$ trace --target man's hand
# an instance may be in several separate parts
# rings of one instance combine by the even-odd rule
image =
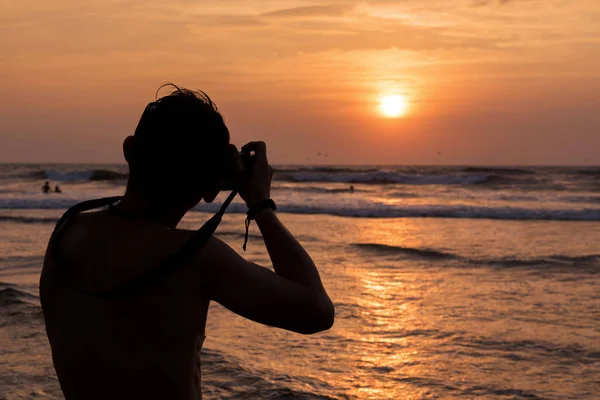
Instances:
[[[254,163],[252,169],[252,173],[248,181],[244,183],[240,191],[240,195],[249,208],[262,201],[270,198],[271,183],[273,172],[272,167],[268,164],[266,146],[265,142],[260,141],[256,142],[251,142],[242,147],[242,151],[247,152],[254,152]],[[243,168],[240,158],[238,154],[238,168]]]

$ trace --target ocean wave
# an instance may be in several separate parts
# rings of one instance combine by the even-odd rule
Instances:
[[[7,180],[30,180],[32,179],[37,180],[46,179],[46,170],[33,167],[23,167],[21,168],[17,168],[11,169],[7,171],[2,171],[0,174],[0,179]]]
[[[585,176],[600,177],[600,168],[598,167],[588,167],[590,168],[586,168],[578,169],[575,173],[575,174]]]
[[[282,205],[279,211],[296,214],[326,214],[345,217],[366,218],[443,218],[476,219],[517,220],[544,220],[567,221],[600,221],[600,209],[585,209],[581,210],[561,209],[540,209],[509,207],[489,207],[453,205],[406,205],[402,206],[374,205],[370,207],[322,207],[316,206]]]
[[[108,181],[123,180],[127,180],[129,174],[109,170],[97,169],[98,170],[93,170],[89,179],[91,181]]]
[[[471,398],[502,398],[521,399],[540,400],[546,398],[537,395],[534,391],[507,387],[502,387],[495,385],[476,385],[460,390],[460,397]]]
[[[35,303],[39,300],[38,297],[26,292],[16,288],[15,285],[0,282],[0,306],[3,306],[17,304],[30,304]]]
[[[44,169],[28,167],[22,167],[0,173],[0,179],[16,181],[41,180],[48,180],[54,182],[71,182],[69,183],[96,181],[122,181],[128,179],[128,174],[124,172],[100,168],[72,168],[66,167],[60,168],[50,168]]]
[[[294,172],[285,171],[274,175],[273,180],[293,182],[325,182],[332,183],[361,184],[393,184],[416,185],[469,185],[480,184],[486,182],[490,179],[490,175],[486,174],[412,174],[378,170],[371,172],[357,172],[357,171],[342,173],[325,173],[312,171]]]
[[[519,168],[509,167],[465,167],[462,171],[469,173],[492,173],[496,174],[519,175],[529,175],[536,174],[536,171],[532,170]]]
[[[44,170],[45,178],[46,179],[57,182],[70,182],[93,181],[119,181],[126,180],[129,174],[106,169],[85,169],[83,170],[62,171],[58,170]]]
[[[312,193],[331,194],[350,193],[354,192],[359,193],[369,191],[358,188],[350,189],[349,187],[341,188],[331,188],[312,186],[289,187],[285,186],[275,186],[271,189],[280,190],[287,190],[295,192]]]
[[[530,258],[524,258],[510,257],[495,259],[491,259],[471,258],[439,250],[427,248],[418,248],[401,246],[397,246],[375,243],[353,243],[351,246],[365,252],[371,253],[380,256],[394,256],[422,258],[430,260],[460,260],[462,265],[473,266],[486,266],[508,268],[550,268],[554,269],[558,268],[567,267],[569,271],[578,270],[592,272],[600,272],[600,255],[595,254],[574,256],[564,255],[553,255]],[[452,266],[459,265],[453,263]]]
[[[374,253],[381,255],[403,255],[420,257],[430,259],[448,259],[457,258],[457,255],[431,249],[413,248],[409,247],[395,246],[373,243],[354,243],[352,246],[361,250]]]
[[[600,196],[566,196],[558,198],[559,201],[563,201],[571,203],[600,203]]]
[[[65,210],[79,202],[64,196],[52,195],[51,198],[30,198],[26,197],[20,198],[8,198],[0,199],[0,209],[12,209],[16,210],[23,209],[56,209]],[[44,197],[50,197],[49,195]]]
[[[587,185],[594,184],[595,180],[589,180],[600,176],[599,168],[582,168],[578,169],[568,168],[559,169],[503,167],[399,167],[383,166],[379,167],[309,166],[286,167],[275,167],[274,181],[297,183],[327,183],[385,185],[414,185],[485,186],[494,187],[513,186],[537,188],[560,188],[556,181],[568,177],[568,181]],[[59,166],[30,165],[28,166],[6,166],[6,170],[0,172],[0,179],[39,180],[48,180],[59,183],[64,182],[74,183],[91,182],[124,182],[128,177],[125,166]],[[344,188],[333,188],[331,193],[340,193]]]
[[[521,188],[552,188],[557,187],[555,183],[547,181],[545,178],[531,177],[529,175],[521,176],[516,176],[504,175],[496,173],[488,174],[486,179],[475,183],[473,185],[495,187],[505,187],[507,186],[512,187],[517,186]]]
[[[505,353],[510,353],[527,354],[532,358],[534,357],[543,359],[549,356],[553,358],[560,358],[574,363],[578,363],[584,360],[594,362],[599,359],[600,354],[594,349],[586,348],[577,344],[567,345],[562,345],[541,340],[537,341],[529,340],[504,340],[486,337],[466,337],[459,335],[454,337],[453,342],[461,347],[469,349],[482,349],[487,352],[494,351]]]
[[[569,256],[565,255],[551,255],[546,257],[526,258],[521,259],[512,257],[488,260],[469,260],[473,263],[483,263],[491,265],[498,265],[504,267],[534,267],[538,266],[549,267],[561,267],[565,266],[570,267],[576,267],[584,269],[591,267],[596,267],[600,266],[600,255]]]
[[[44,217],[17,216],[0,215],[0,222],[11,222],[31,224],[40,223],[54,223],[58,222],[58,218]]]
[[[442,172],[412,173],[387,169],[367,168],[305,167],[307,168],[281,169],[275,171],[273,179],[277,181],[288,182],[311,182],[360,184],[394,184],[417,185],[468,185],[485,183],[491,178],[492,174],[446,173]],[[53,182],[65,182],[124,181],[129,177],[127,173],[110,169],[68,169],[45,169],[21,171],[17,171],[11,174],[3,174],[3,178],[18,178],[38,180],[49,180]],[[330,189],[336,192],[344,189]]]
[[[541,167],[501,167],[479,166],[452,167],[380,166],[280,166],[275,168],[274,180],[284,182],[300,183],[305,182],[315,182],[353,184],[376,184],[385,185],[390,184],[413,185],[466,185],[513,186],[539,188],[556,188],[557,181],[566,180],[573,184],[589,185],[597,182],[600,177],[600,168],[594,167],[559,168]],[[49,180],[55,182],[68,182],[72,183],[105,181],[112,182],[122,182],[128,178],[126,165],[10,165],[0,165],[0,179],[19,180]]]
[[[534,192],[529,195],[519,194],[501,193],[489,195],[489,193],[485,198],[486,200],[499,201],[522,202],[548,202],[581,203],[600,204],[600,196],[588,195],[558,196],[554,194],[554,197]]]
[[[340,203],[324,205],[316,205],[309,203],[282,203],[278,203],[278,210],[283,213],[300,214],[327,215],[358,218],[446,218],[469,219],[522,220],[586,221],[600,221],[600,208],[568,209],[544,209],[513,207],[503,207],[436,204],[423,205],[419,204],[411,205],[384,204],[372,202]],[[0,199],[0,209],[67,209],[78,201],[62,196],[46,196],[42,198],[32,198]],[[194,211],[205,212],[217,212],[221,205],[217,202],[210,204],[202,203],[193,208]],[[234,203],[228,208],[227,213],[246,213],[247,209],[243,203]]]

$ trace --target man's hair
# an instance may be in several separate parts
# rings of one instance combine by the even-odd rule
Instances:
[[[143,185],[153,182],[164,184],[169,181],[175,185],[180,181],[184,182],[188,173],[196,172],[200,169],[213,171],[222,166],[227,145],[230,139],[228,130],[216,105],[205,92],[182,88],[172,84],[164,84],[157,91],[156,100],[147,105],[135,131],[135,156],[130,162],[131,176]],[[166,86],[174,90],[159,99],[158,94]]]

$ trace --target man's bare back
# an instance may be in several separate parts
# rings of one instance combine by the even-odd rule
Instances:
[[[305,334],[315,333],[331,328],[334,318],[334,309],[311,258],[269,207],[272,170],[267,161],[266,145],[261,142],[248,143],[244,150],[254,152],[255,161],[249,179],[244,180],[240,193],[250,210],[262,234],[274,271],[247,261],[221,241],[212,236],[203,247],[193,251],[182,263],[172,263],[172,258],[195,233],[176,229],[184,214],[201,200],[212,202],[221,189],[223,174],[209,165],[223,165],[227,152],[239,168],[241,160],[216,109],[205,95],[178,89],[174,93],[148,106],[134,136],[127,137],[124,144],[125,157],[131,167],[126,195],[112,209],[82,213],[71,216],[66,224],[60,225],[50,239],[40,282],[40,297],[55,368],[66,399],[197,399],[201,397],[199,359],[210,301],[216,301],[235,313],[259,323]],[[165,141],[172,140],[172,121],[191,119],[179,129],[194,128],[188,137],[176,140],[192,140],[198,128],[198,118],[208,120],[206,134],[225,135],[226,141],[205,143],[205,158],[212,161],[203,168],[196,154],[185,152],[190,145],[165,150]],[[155,282],[127,295],[105,297],[95,295],[142,279],[159,266],[173,267],[171,272]],[[147,179],[161,173],[153,165],[154,157],[159,157],[165,170],[162,191],[156,194],[150,190]],[[164,123],[168,130],[156,132],[151,129]]]
[[[40,293],[57,373],[62,377],[61,384],[67,398],[103,399],[112,398],[168,398],[199,399],[199,352],[204,336],[208,302],[202,295],[202,287],[196,284],[201,263],[178,271],[167,279],[142,291],[139,295],[105,299],[88,296],[70,287],[58,273],[51,256],[47,256],[45,262],[40,284]],[[59,266],[72,273],[79,284],[92,292],[110,289],[144,276],[178,249],[190,234],[183,231],[169,230],[160,225],[143,220],[127,220],[103,211],[79,216],[61,238],[60,248],[63,264]],[[211,242],[203,250],[204,255],[214,250]]]

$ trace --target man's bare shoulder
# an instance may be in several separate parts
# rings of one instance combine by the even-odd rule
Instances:
[[[143,275],[160,265],[166,263],[197,233],[193,230],[171,229],[149,220],[126,220],[114,216],[106,212],[93,212],[76,216],[60,236],[58,247],[61,254],[61,259],[74,274],[74,277],[88,282],[93,281],[102,287],[110,287]],[[184,279],[191,278],[195,280],[206,272],[204,266],[222,262],[236,252],[220,240],[212,236],[203,248],[198,248],[196,252],[192,252],[181,273],[185,275]],[[203,276],[203,282],[209,277]]]

